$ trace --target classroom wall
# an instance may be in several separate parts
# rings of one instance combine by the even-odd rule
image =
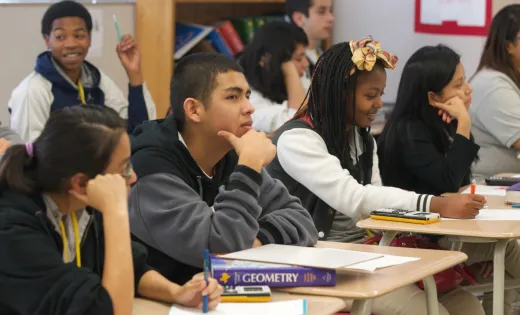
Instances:
[[[334,43],[356,39],[371,35],[377,40],[381,42],[383,48],[398,56],[399,60],[396,70],[388,71],[387,87],[382,101],[394,103],[403,66],[411,55],[419,48],[425,45],[434,45],[442,43],[452,48],[462,56],[462,61],[468,78],[474,73],[477,68],[483,46],[485,42],[485,37],[467,36],[455,36],[420,34],[414,32],[414,16],[415,0],[390,0],[385,1],[373,0],[354,1],[350,0],[334,0],[335,24],[333,38]],[[513,1],[509,0],[493,0],[493,15],[508,3],[520,3],[520,0]]]
[[[0,121],[4,124],[9,124],[9,116],[7,106],[11,91],[18,85],[21,80],[33,70],[36,56],[46,49],[40,32],[41,26],[41,18],[49,4],[0,4],[0,36],[2,47],[0,55]],[[98,67],[116,82],[126,95],[128,81],[124,70],[115,52],[116,34],[112,15],[116,14],[122,33],[134,34],[135,26],[135,5],[130,3],[122,4],[106,4],[86,5],[90,9],[102,9],[103,30],[102,53],[101,57],[88,57],[87,59]]]

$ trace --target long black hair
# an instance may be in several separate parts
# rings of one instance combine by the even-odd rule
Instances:
[[[263,26],[256,32],[252,41],[245,48],[243,52],[238,59],[239,63],[244,69],[244,73],[248,83],[265,97],[276,103],[281,103],[287,100],[288,96],[281,67],[283,63],[290,60],[298,45],[302,45],[306,47],[308,43],[307,37],[304,31],[296,25],[281,21],[269,22]]]
[[[0,189],[5,190],[9,189],[17,192],[31,195],[46,192],[53,192],[62,193],[68,190],[68,180],[77,173],[82,173],[91,178],[104,172],[109,163],[112,154],[126,130],[125,122],[113,109],[94,105],[78,105],[56,111],[51,114],[40,136],[32,143],[11,146],[5,153],[0,170]]]
[[[348,111],[350,110],[354,119],[356,99],[356,89],[359,76],[369,72],[357,70],[351,75],[351,71],[355,66],[352,60],[352,54],[348,41],[334,45],[320,57],[314,69],[310,90],[308,97],[308,103],[303,105],[295,115],[293,119],[299,119],[306,117],[310,120],[315,130],[324,140],[330,153],[339,159],[343,168],[348,170],[357,181],[366,184],[368,179],[362,177],[370,173],[373,163],[372,153],[374,149],[374,143],[368,128],[358,128],[354,126],[349,126],[347,122]],[[354,151],[357,160],[357,145],[351,149],[349,139],[352,132],[359,132],[363,142],[363,150],[366,154],[366,159],[360,169],[360,163],[352,159],[351,152]],[[378,59],[374,67],[384,67],[382,62]],[[351,95],[351,102],[347,101]],[[346,105],[352,103],[351,107]]]
[[[399,178],[399,162],[401,157],[400,142],[407,141],[412,142],[412,136],[414,132],[414,122],[418,121],[424,123],[434,138],[436,147],[443,154],[447,153],[451,145],[451,140],[456,133],[457,121],[447,124],[438,116],[438,109],[429,104],[428,92],[440,93],[451,81],[460,62],[460,55],[448,47],[443,45],[425,46],[416,51],[405,64],[399,86],[395,106],[379,138],[378,149],[381,175],[385,185],[391,186],[397,184],[390,181]]]
[[[520,72],[516,70],[513,64],[512,56],[508,52],[508,45],[518,45],[517,35],[520,31],[520,4],[512,4],[505,7],[498,12],[493,19],[480,61],[477,72],[487,67],[506,74],[520,89]]]

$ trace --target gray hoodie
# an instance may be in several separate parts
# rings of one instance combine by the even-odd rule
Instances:
[[[281,182],[272,178],[264,169],[261,174],[245,166],[237,164],[237,155],[230,151],[217,165],[215,174],[211,177],[207,176],[195,162],[179,136],[173,117],[164,120],[146,122],[136,129],[132,142],[132,162],[139,179],[132,189],[129,201],[131,231],[134,239],[140,241],[149,248],[149,256],[148,263],[172,281],[183,284],[202,268],[204,249],[208,249],[213,253],[221,253],[232,252],[250,248],[257,237],[264,244],[272,243],[311,246],[317,242],[318,235],[308,211],[301,204],[298,198],[291,196]]]

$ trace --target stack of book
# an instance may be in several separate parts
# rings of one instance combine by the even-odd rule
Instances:
[[[278,20],[284,20],[284,15],[274,15],[276,16],[252,17],[247,17],[236,19],[220,21],[211,26],[192,24],[177,22],[175,29],[175,49],[174,58],[179,59],[189,53],[205,51],[215,51],[226,55],[232,57],[241,52],[244,48],[252,39],[256,30],[266,23]]]

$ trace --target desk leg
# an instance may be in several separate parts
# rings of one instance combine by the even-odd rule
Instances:
[[[429,276],[423,279],[423,280],[426,297],[427,309],[427,314],[430,315],[438,315],[439,313],[438,302],[438,298],[436,284],[433,276]]]
[[[354,300],[352,306],[352,308],[350,314],[353,315],[370,315],[372,310],[373,303],[373,299],[366,299],[362,300]]]
[[[396,231],[387,231],[385,232],[384,232],[383,236],[379,244],[379,246],[388,246],[390,245],[392,240],[394,239],[398,232]]]
[[[494,254],[493,287],[493,315],[504,315],[504,301],[505,279],[505,252],[507,244],[509,240],[500,240],[496,242]]]

